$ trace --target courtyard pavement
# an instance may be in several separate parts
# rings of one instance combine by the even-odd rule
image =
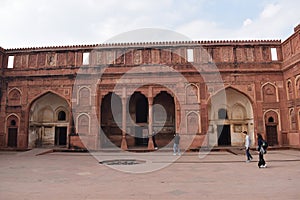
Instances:
[[[249,163],[245,163],[245,156],[241,153],[237,155],[226,151],[200,152],[187,152],[180,156],[174,156],[172,152],[136,153],[132,156],[119,152],[94,152],[92,156],[90,153],[74,153],[54,152],[36,156],[38,150],[24,152],[0,151],[0,200],[7,200],[53,200],[69,200],[124,199],[252,199],[300,199],[300,151],[294,150],[273,150],[266,153],[267,168],[261,169],[257,168],[257,153],[252,151],[254,159]],[[141,164],[131,165],[112,165],[121,163],[126,159],[138,160]],[[104,162],[115,160],[122,162],[106,163]]]

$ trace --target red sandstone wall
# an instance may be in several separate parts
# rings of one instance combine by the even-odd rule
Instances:
[[[201,130],[202,134],[208,130],[207,108],[207,99],[209,95],[201,77],[193,75],[193,70],[187,60],[187,49],[194,49],[194,65],[205,65],[209,70],[209,62],[215,62],[220,70],[226,86],[232,87],[244,93],[251,99],[253,106],[256,132],[265,132],[264,113],[269,110],[277,110],[280,115],[280,126],[278,130],[279,143],[283,144],[281,132],[297,134],[299,129],[297,124],[295,130],[289,129],[288,112],[291,107],[298,111],[298,99],[294,97],[288,101],[286,94],[286,81],[290,80],[294,84],[299,71],[299,34],[295,34],[282,44],[282,51],[280,41],[226,41],[204,42],[193,42],[153,43],[122,45],[103,45],[93,51],[90,56],[90,64],[95,65],[111,65],[107,72],[114,73],[127,72],[126,66],[164,64],[173,66],[177,70],[185,74],[190,82],[200,83],[201,119]],[[13,113],[20,117],[20,135],[17,147],[26,148],[27,142],[29,109],[32,102],[43,93],[50,91],[62,96],[71,104],[71,95],[75,73],[82,64],[82,53],[92,51],[95,46],[73,46],[71,47],[35,48],[5,50],[6,55],[0,53],[0,60],[4,69],[4,77],[6,85],[2,84],[1,115],[1,121],[5,121],[6,116]],[[263,85],[267,83],[273,84],[277,92],[277,96],[269,101],[264,101],[264,91]],[[11,103],[13,99],[9,99],[9,92],[16,87],[21,92],[20,103]],[[6,142],[6,131],[3,125],[0,131],[0,145],[5,146]],[[13,69],[6,69],[8,55],[15,56]],[[272,62],[270,48],[276,48],[278,60]],[[292,136],[288,139],[291,144],[299,144],[296,137]],[[202,142],[203,137],[197,136],[197,140]],[[198,142],[194,142],[192,146],[196,147]],[[112,84],[108,78],[106,83]],[[210,56],[203,53],[205,50]],[[285,108],[288,102],[289,109]],[[283,77],[282,70],[285,72]]]
[[[286,136],[287,142],[291,145],[299,145],[300,141],[300,30],[298,25],[295,29],[295,33],[289,37],[286,41],[283,42],[282,47],[284,61],[283,64],[283,68],[284,82],[283,86],[285,90],[282,95],[286,97],[287,101],[283,102],[282,109],[283,114],[288,117],[282,118],[282,123],[285,124],[284,129]]]

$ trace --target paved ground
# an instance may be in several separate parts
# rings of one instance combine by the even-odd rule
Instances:
[[[116,169],[98,163],[100,161],[115,159],[130,158],[130,155],[125,155],[118,153],[95,153],[93,157],[88,153],[49,153],[37,156],[38,150],[31,152],[8,152],[0,151],[0,200],[17,200],[22,199],[27,200],[68,199],[77,200],[114,199],[300,199],[300,151],[290,150],[279,150],[269,151],[266,157],[268,168],[260,170],[257,166],[257,154],[253,152],[255,162],[245,163],[245,155],[237,155],[227,152],[211,152],[207,155],[203,153],[186,153],[181,156],[174,156],[169,152],[159,152],[152,155],[138,153],[137,158],[146,162],[138,165],[120,166]],[[125,172],[138,166],[137,170],[145,168],[152,172],[129,173]],[[160,158],[152,160],[155,156]]]

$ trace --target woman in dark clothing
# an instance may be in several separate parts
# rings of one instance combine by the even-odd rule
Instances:
[[[266,163],[264,159],[264,155],[265,151],[263,147],[263,143],[264,141],[262,135],[258,133],[257,135],[258,143],[259,159],[258,166],[259,168],[263,168],[267,167]]]

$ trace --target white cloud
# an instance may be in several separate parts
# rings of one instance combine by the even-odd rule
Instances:
[[[251,24],[252,24],[252,20],[248,18],[245,20],[244,19],[243,26],[247,26]]]
[[[276,4],[266,4],[258,15],[252,19],[248,18],[244,20],[240,27],[232,28],[227,28],[230,26],[222,26],[220,22],[204,20],[200,20],[185,24],[180,26],[178,30],[182,33],[186,34],[194,39],[205,40],[209,39],[213,40],[217,40],[221,39],[223,40],[256,39],[280,39],[284,40],[288,37],[293,33],[293,29],[296,25],[300,23],[300,14],[298,10],[300,6],[300,1],[285,0],[278,0]]]
[[[261,14],[261,18],[270,18],[275,16],[280,11],[281,7],[279,4],[268,4],[264,9]]]
[[[293,33],[293,29],[300,21],[300,14],[298,10],[300,6],[300,1],[285,0],[280,0],[275,4],[266,4],[264,8],[258,17],[252,20],[252,22],[250,25],[241,27],[240,29],[236,31],[236,37],[240,37],[245,38],[247,37],[251,39],[280,39],[284,40]]]

